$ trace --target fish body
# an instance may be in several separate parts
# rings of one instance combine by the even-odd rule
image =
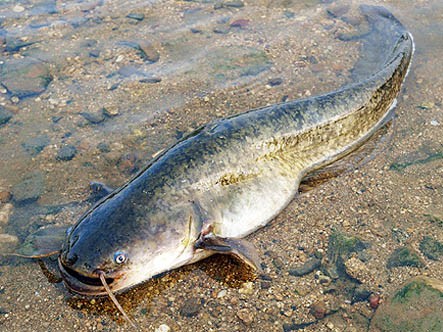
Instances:
[[[104,294],[105,290],[97,275],[102,272],[112,292],[124,290],[163,272],[200,260],[216,252],[230,252],[247,259],[249,249],[240,239],[267,224],[295,197],[301,180],[308,173],[332,163],[356,149],[390,119],[393,107],[410,64],[413,51],[412,37],[405,29],[400,35],[382,69],[366,80],[324,95],[264,107],[207,124],[161,154],[127,184],[109,194],[82,217],[69,233],[59,256],[59,267],[66,284],[73,291],[84,294]]]

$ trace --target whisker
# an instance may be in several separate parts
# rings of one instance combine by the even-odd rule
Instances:
[[[119,303],[115,296],[112,292],[107,283],[105,279],[105,276],[103,272],[99,272],[99,277],[106,291],[110,298],[117,308],[121,313],[127,322],[129,322],[132,326],[138,330],[139,330],[139,328],[135,323],[126,313],[122,307]]]

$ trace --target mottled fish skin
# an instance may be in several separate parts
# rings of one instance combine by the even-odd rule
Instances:
[[[132,180],[96,205],[79,221],[70,233],[59,257],[60,269],[68,287],[77,293],[92,294],[104,294],[103,288],[97,280],[97,270],[104,271],[112,291],[122,290],[144,281],[158,274],[211,255],[211,251],[195,249],[194,245],[202,232],[210,226],[218,237],[241,238],[266,224],[282,210],[294,197],[301,179],[309,172],[331,163],[356,149],[392,116],[391,109],[409,67],[413,51],[412,36],[404,29],[393,50],[392,54],[383,69],[364,81],[321,96],[278,104],[250,111],[206,125],[159,156]],[[114,261],[120,253],[126,258],[120,265]]]

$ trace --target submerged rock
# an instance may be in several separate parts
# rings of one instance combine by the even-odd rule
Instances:
[[[425,277],[417,277],[410,280],[404,285],[389,299],[385,303],[381,304],[371,322],[370,331],[378,332],[383,331],[434,332],[443,331],[443,281]]]
[[[40,136],[30,138],[22,144],[23,148],[32,156],[36,156],[37,155],[48,145],[49,145],[50,141],[49,137],[46,135],[38,135]]]
[[[56,159],[62,161],[67,161],[72,160],[77,153],[77,150],[75,146],[71,145],[66,145],[62,147],[57,153]]]
[[[310,273],[317,269],[319,269],[321,265],[321,260],[317,258],[312,258],[308,260],[302,265],[302,266],[290,269],[289,274],[293,276],[302,276]]]
[[[419,246],[420,251],[428,258],[434,260],[439,260],[440,257],[443,256],[443,243],[440,242],[428,236],[425,236],[420,243]]]
[[[1,126],[9,122],[13,115],[13,113],[7,110],[0,106],[0,126]]]
[[[22,204],[26,203],[30,203],[37,200],[41,195],[44,191],[44,178],[42,172],[37,171],[30,174],[22,180],[23,181],[15,185],[12,189],[12,196],[15,201]]]
[[[42,61],[30,58],[24,58],[22,59],[14,59],[6,61],[1,68],[1,82],[12,95],[22,98],[37,95],[45,91],[52,79],[48,66]]]
[[[387,265],[388,268],[407,266],[416,267],[423,267],[424,264],[416,252],[411,248],[405,246],[397,249],[392,253],[388,260]]]

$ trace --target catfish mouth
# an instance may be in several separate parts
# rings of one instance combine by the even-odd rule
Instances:
[[[108,295],[100,279],[98,271],[97,270],[96,276],[87,276],[80,273],[64,265],[62,261],[60,255],[58,259],[58,264],[60,272],[64,282],[68,289],[78,294],[85,295]],[[116,279],[117,278],[105,277],[106,282],[111,288]]]

